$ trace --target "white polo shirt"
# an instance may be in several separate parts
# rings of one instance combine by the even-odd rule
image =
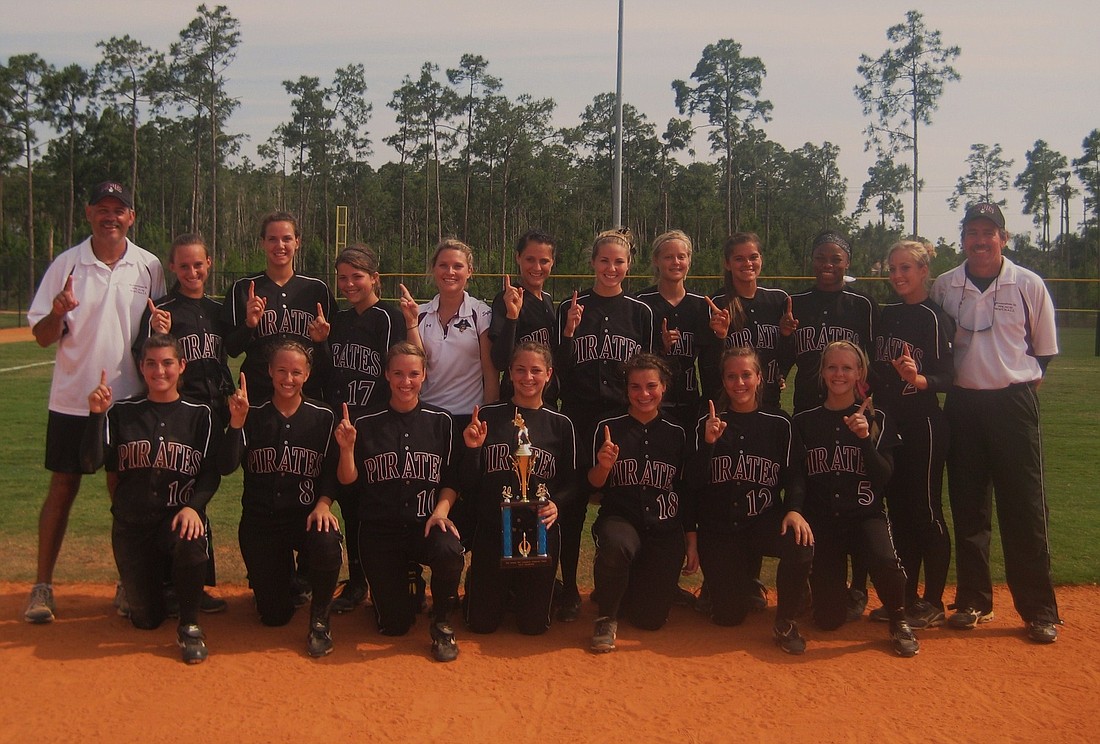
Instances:
[[[1000,273],[983,293],[965,276],[965,263],[939,276],[934,282],[930,295],[955,321],[957,326],[954,341],[955,385],[962,388],[980,390],[998,390],[1013,384],[1038,381],[1043,375],[1036,357],[1058,354],[1054,306],[1042,278],[1004,257]]]
[[[421,392],[421,400],[443,408],[454,415],[471,415],[475,406],[484,403],[484,390],[479,337],[488,331],[491,321],[491,308],[485,303],[464,292],[463,301],[455,317],[444,328],[438,315],[439,295],[418,308],[419,330],[428,361],[428,376]]]
[[[145,387],[130,352],[148,298],[156,299],[166,294],[163,268],[157,257],[128,240],[125,253],[111,269],[94,256],[90,238],[58,255],[45,272],[26,317],[32,327],[51,313],[53,298],[63,290],[69,276],[73,276],[73,292],[80,305],[65,315],[62,337],[58,341],[48,409],[62,414],[88,416],[87,397],[99,383],[101,371],[105,369],[114,401],[139,394]]]

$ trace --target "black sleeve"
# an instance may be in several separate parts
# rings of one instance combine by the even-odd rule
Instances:
[[[235,429],[230,426],[226,430],[222,445],[219,449],[218,456],[218,469],[221,475],[225,476],[231,474],[241,465],[245,450],[243,429]]]
[[[245,352],[253,337],[255,329],[249,328],[245,321],[245,307],[237,307],[238,300],[236,290],[239,283],[234,283],[230,288],[224,299],[222,316],[225,335],[223,340],[224,348],[229,356],[236,357]],[[236,316],[240,314],[240,323],[236,322]]]
[[[869,437],[860,441],[866,470],[874,488],[878,490],[887,484],[893,471],[893,458],[889,450],[881,452],[876,448],[873,437]]]
[[[220,445],[221,436],[212,423],[214,417],[210,416],[207,422],[209,429],[209,445],[203,459],[192,496],[188,505],[197,511],[203,512],[220,485],[220,475],[218,464],[211,454],[222,449]]]
[[[806,493],[805,458],[805,450],[797,430],[792,423],[790,429],[790,463],[781,470],[780,478],[784,494],[783,503],[786,512],[794,511],[802,513],[804,508]]]
[[[507,370],[515,344],[518,319],[514,320],[507,318],[505,304],[503,300],[503,292],[497,294],[492,303],[492,317],[488,333],[491,344],[491,358],[497,370],[503,372]]]
[[[89,414],[87,423],[84,428],[83,438],[80,444],[80,464],[83,473],[90,474],[95,473],[105,462],[105,448],[104,444],[106,413]]]

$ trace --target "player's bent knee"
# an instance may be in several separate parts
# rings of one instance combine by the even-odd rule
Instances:
[[[312,530],[307,533],[307,547],[310,565],[315,568],[324,571],[339,570],[342,564],[342,534],[334,530],[326,532]]]

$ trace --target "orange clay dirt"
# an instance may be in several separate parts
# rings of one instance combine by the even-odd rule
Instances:
[[[675,608],[664,630],[646,633],[621,624],[617,652],[597,657],[586,652],[596,610],[586,600],[579,623],[557,624],[542,637],[523,637],[508,623],[494,635],[476,636],[455,624],[461,652],[456,662],[443,665],[430,660],[426,617],[403,638],[380,637],[367,610],[333,618],[334,653],[317,661],[304,655],[307,614],[301,610],[286,628],[261,627],[243,586],[220,587],[216,592],[230,600],[227,614],[202,617],[211,654],[205,663],[191,667],[180,662],[171,619],[155,631],[137,631],[111,607],[112,585],[60,584],[55,587],[59,618],[51,625],[31,626],[21,620],[28,584],[0,583],[0,741],[180,741],[461,742],[695,742],[774,741],[781,742],[1086,741],[1100,733],[1100,587],[1062,587],[1058,595],[1065,624],[1056,645],[1042,647],[1027,641],[1005,588],[996,589],[996,621],[972,631],[929,630],[919,633],[923,648],[915,659],[899,659],[890,651],[886,625],[864,619],[827,634],[802,623],[810,647],[804,657],[785,656],[770,640],[775,603],[737,628],[719,628],[689,609]]]

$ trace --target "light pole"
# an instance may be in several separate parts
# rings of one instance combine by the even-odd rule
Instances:
[[[612,192],[612,225],[617,227],[622,225],[622,164],[623,142],[623,111],[622,88],[624,0],[619,0],[616,89],[615,108],[615,141]]]

